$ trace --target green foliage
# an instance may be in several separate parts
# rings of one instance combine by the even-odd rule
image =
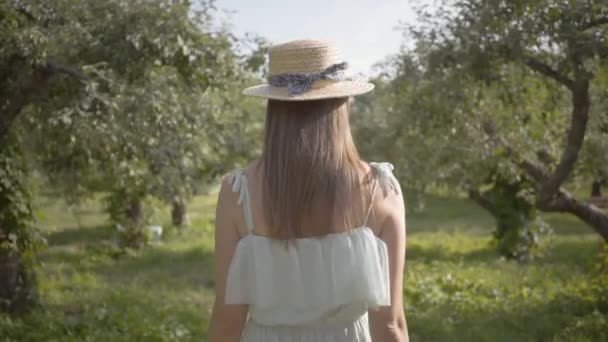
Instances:
[[[2,227],[0,238],[2,250],[17,251],[21,251],[25,252],[29,250],[35,245],[32,225],[31,197],[24,183],[28,175],[24,172],[23,161],[16,146],[13,144],[4,142],[1,147],[0,154],[0,227]]]
[[[158,295],[152,292],[143,292],[136,287],[114,291],[108,291],[103,297],[93,299],[88,303],[74,304],[72,308],[64,306],[63,311],[43,309],[28,316],[26,320],[7,317],[0,317],[0,331],[5,341],[109,341],[200,341],[206,330],[199,317],[202,313],[195,307],[189,306],[187,301],[174,299],[169,302],[158,299]],[[76,281],[75,286],[85,286],[86,282]]]
[[[6,44],[0,52],[0,70],[5,76],[0,85],[3,107],[19,115],[11,125],[25,148],[27,156],[52,186],[76,202],[98,191],[118,191],[143,197],[153,196],[169,203],[177,199],[185,200],[243,160],[259,152],[258,135],[261,128],[262,103],[241,99],[240,90],[254,79],[266,44],[262,38],[254,39],[251,56],[237,54],[235,46],[239,41],[223,26],[216,24],[214,1],[175,1],[171,0],[137,1],[27,1],[12,0],[2,5],[6,26]],[[115,222],[120,220],[115,212],[110,211]],[[134,227],[134,236],[140,236],[139,228]]]
[[[571,97],[569,89],[573,82],[593,82],[593,92],[601,93],[608,53],[607,30],[602,21],[607,17],[608,7],[604,1],[557,1],[553,0],[533,1],[459,0],[434,12],[420,12],[423,24],[409,28],[408,32],[417,39],[418,47],[413,53],[419,60],[420,67],[426,74],[424,78],[439,85],[448,80],[455,89],[451,91],[464,95],[457,98],[447,97],[440,102],[451,102],[455,110],[449,111],[459,133],[464,132],[473,148],[480,150],[479,156],[495,155],[503,167],[515,168],[519,159],[532,160],[548,170],[555,168],[565,148],[565,133],[570,123]],[[595,160],[594,165],[600,165],[602,161],[593,142],[602,139],[597,133],[599,112],[592,112],[587,138],[593,145],[587,144],[583,151],[592,154],[585,159]],[[592,167],[579,170],[586,181],[597,171]],[[459,127],[458,120],[475,129],[471,135]],[[446,119],[436,127],[445,131],[453,123]],[[432,111],[434,121],[443,116]],[[592,100],[601,100],[601,96],[596,96]],[[479,157],[473,159],[479,164]],[[505,147],[511,150],[506,154]]]
[[[30,8],[34,12],[51,6],[54,14],[43,25],[56,26],[60,33],[41,47],[59,53],[62,60],[86,75],[85,85],[59,77],[51,83],[49,96],[44,97],[27,113],[30,143],[46,173],[67,192],[78,195],[81,188],[96,190],[110,185],[144,187],[158,197],[170,200],[175,196],[187,197],[194,183],[210,181],[218,172],[216,160],[220,158],[215,151],[220,135],[226,133],[217,126],[235,123],[229,113],[221,113],[216,100],[221,89],[225,89],[228,80],[237,78],[237,57],[231,49],[230,37],[221,29],[213,33],[212,7],[205,2],[198,2],[195,10],[191,11],[190,2],[159,1],[111,1],[101,4],[97,1],[59,2],[51,5],[40,2]]]
[[[571,1],[545,0],[531,1],[471,0],[443,1],[444,5],[451,1],[451,6],[438,7],[437,12],[422,11],[420,16],[424,24],[410,31],[415,37],[420,38],[439,48],[432,55],[430,61],[438,67],[454,67],[484,81],[493,81],[505,77],[498,65],[513,62],[531,65],[530,59],[538,59],[564,75],[574,79],[576,74],[583,71],[592,76],[608,55],[608,46],[606,45],[604,21],[608,13],[606,2],[599,0]]]
[[[597,259],[596,264],[596,274],[593,278],[594,289],[598,298],[599,305],[599,309],[603,314],[608,316],[608,245],[604,244],[600,246],[600,252]]]
[[[447,190],[453,193],[480,191],[495,171],[511,182],[517,182],[522,173],[526,173],[535,184],[531,188],[538,204],[544,201],[543,192],[550,187],[540,185],[559,170],[559,191],[576,190],[605,173],[606,162],[605,103],[606,75],[608,56],[608,27],[605,23],[608,11],[605,1],[554,1],[457,0],[440,2],[437,6],[421,8],[418,24],[404,28],[406,37],[414,40],[413,48],[406,48],[379,65],[376,93],[362,98],[356,106],[355,125],[362,152],[371,159],[390,160],[400,171],[402,184],[416,197],[421,193]],[[574,121],[572,113],[575,106],[580,113],[581,106],[573,103],[575,83],[581,90],[583,85],[591,85],[590,95],[592,103],[589,122],[579,139],[566,139],[573,136],[571,127],[583,127],[587,114]],[[531,230],[542,231],[541,224],[534,224]],[[585,140],[579,154],[577,143]],[[532,177],[530,165],[538,172]],[[560,163],[567,154],[566,163]]]
[[[577,317],[564,328],[556,338],[556,341],[601,341],[608,340],[608,330],[605,329],[608,325],[608,245],[603,243],[599,245],[599,252],[597,256],[594,272],[591,276],[591,280],[588,286],[585,290],[585,294],[596,301],[595,310],[582,316]]]
[[[556,336],[555,341],[565,342],[576,341],[586,342],[603,341],[608,340],[608,333],[606,329],[608,325],[608,316],[595,311],[592,313],[576,319],[572,322],[571,322]]]
[[[32,224],[31,198],[25,183],[27,177],[19,150],[13,141],[5,139],[0,147],[0,272],[3,278],[0,282],[0,310],[8,310],[13,311],[22,310],[36,299],[36,282],[34,268],[34,259],[36,251],[43,245],[44,241]]]

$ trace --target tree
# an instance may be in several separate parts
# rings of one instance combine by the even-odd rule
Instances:
[[[145,219],[131,216],[143,214],[145,210],[134,210],[146,196],[153,195],[166,201],[182,203],[187,199],[195,182],[208,182],[218,171],[217,155],[213,155],[213,146],[224,131],[216,128],[235,120],[231,113],[218,114],[216,107],[217,89],[225,89],[227,79],[237,76],[238,68],[229,33],[213,26],[209,5],[200,2],[193,12],[190,2],[157,1],[153,2],[107,2],[102,5],[92,2],[80,2],[77,8],[63,8],[56,10],[87,32],[88,39],[77,39],[66,29],[69,39],[52,42],[74,52],[73,56],[63,56],[88,73],[87,84],[81,96],[68,103],[60,102],[52,111],[58,115],[48,120],[39,120],[49,114],[50,104],[34,107],[30,129],[35,137],[32,149],[38,151],[38,159],[46,174],[53,176],[53,184],[63,184],[66,191],[76,195],[93,191],[108,190],[113,193],[107,200],[114,201],[128,195],[130,204],[111,206],[115,223],[136,223],[133,230],[140,230]]]
[[[505,161],[500,150],[489,145],[484,131],[494,125],[489,119],[494,120],[510,132],[510,139],[516,140],[523,149],[544,141],[546,136],[530,135],[516,128],[523,124],[533,131],[543,125],[543,121],[514,116],[521,111],[520,105],[549,112],[544,121],[560,123],[550,119],[560,113],[555,111],[562,106],[557,100],[544,103],[531,100],[537,96],[546,96],[549,92],[538,80],[515,70],[500,84],[484,84],[455,72],[433,72],[427,65],[431,50],[425,41],[419,41],[416,49],[404,51],[379,66],[384,71],[376,82],[378,86],[374,96],[364,102],[371,100],[370,110],[364,111],[357,105],[355,118],[359,118],[363,123],[356,122],[358,138],[368,129],[374,137],[360,139],[363,154],[381,153],[376,159],[386,159],[398,165],[405,188],[417,201],[409,202],[419,209],[424,208],[424,191],[443,190],[469,194],[470,198],[495,217],[497,221],[496,241],[500,250],[505,256],[525,260],[536,254],[542,242],[540,238],[551,231],[526,203],[534,202],[530,195],[531,185],[518,168]],[[527,83],[530,90],[520,95],[513,86]],[[525,218],[523,222],[514,217]]]
[[[182,0],[91,1],[60,0],[51,2],[39,0],[26,1],[13,0],[0,3],[0,140],[13,135],[22,151],[35,166],[49,176],[54,186],[76,199],[93,191],[109,191],[110,211],[118,219],[126,218],[134,236],[138,234],[144,221],[142,203],[145,196],[152,195],[168,201],[185,201],[198,182],[210,181],[234,160],[222,158],[225,152],[232,152],[247,145],[248,137],[235,135],[223,128],[246,124],[251,118],[242,119],[245,111],[220,112],[227,107],[223,91],[231,92],[235,85],[228,87],[226,80],[246,82],[239,57],[233,50],[234,39],[226,29],[213,24],[213,2]],[[2,225],[0,239],[7,240],[14,229]],[[25,230],[19,230],[18,241],[29,241]]]
[[[505,168],[513,170],[512,174],[523,173],[534,182],[534,205],[542,211],[571,213],[585,222],[608,242],[608,215],[596,207],[574,197],[565,187],[578,165],[585,140],[589,133],[590,116],[598,114],[591,107],[599,74],[605,73],[608,60],[608,5],[603,1],[561,1],[551,0],[531,1],[459,0],[444,3],[445,7],[432,15],[423,15],[423,25],[412,29],[413,35],[424,43],[428,52],[424,57],[424,68],[434,75],[449,75],[460,78],[465,89],[471,84],[480,97],[466,96],[474,99],[471,115],[463,117],[470,124],[478,129],[484,151],[492,153]],[[568,99],[569,114],[565,115],[556,104],[562,103]],[[518,76],[527,81],[518,84],[511,81]],[[509,113],[510,119],[497,113]],[[539,139],[550,139],[544,144]]]

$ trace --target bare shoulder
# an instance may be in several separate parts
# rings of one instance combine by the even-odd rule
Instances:
[[[236,175],[236,171],[232,171],[223,176],[221,181],[218,196],[216,211],[216,218],[219,214],[228,213],[235,208],[233,204],[238,200],[238,194],[232,190]]]
[[[376,192],[375,197],[376,195],[379,199],[378,203],[387,205],[403,203],[403,196],[401,187],[398,180],[393,173],[394,167],[391,163],[385,162],[371,162],[369,168],[368,175],[369,173],[370,182],[376,182],[377,186],[375,188]]]
[[[375,223],[378,228],[378,235],[382,235],[387,229],[392,230],[405,230],[405,206],[403,193],[399,182],[393,172],[394,168],[392,164],[388,163],[370,163],[372,170],[373,179],[377,185],[375,188],[375,199],[373,204],[374,218]]]
[[[260,159],[255,159],[248,164],[242,169],[245,173],[250,174],[255,173],[261,165],[262,164]]]
[[[246,166],[242,168],[236,168],[225,175],[224,175],[221,183],[221,187],[220,191],[225,190],[225,192],[230,192],[229,190],[233,188],[237,177],[241,177],[244,176],[248,181],[252,180],[256,175],[257,169],[259,164],[259,160],[255,160]]]
[[[256,179],[255,167],[256,163],[253,163],[244,168],[237,168],[223,176],[219,192],[216,210],[216,221],[222,217],[231,224],[235,226],[240,236],[248,234],[241,199],[243,191],[249,191]]]
[[[242,177],[245,171],[241,169],[234,169],[223,176],[220,185],[216,210],[216,218],[223,216],[230,217],[232,220],[239,215],[234,215],[239,209],[237,204],[240,196],[239,191],[239,187],[243,185],[239,183],[238,177]]]

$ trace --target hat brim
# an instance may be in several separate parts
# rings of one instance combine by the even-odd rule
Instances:
[[[300,95],[290,95],[286,87],[275,87],[267,84],[255,86],[244,89],[242,93],[245,95],[286,101],[299,101],[314,100],[345,97],[360,95],[369,92],[374,89],[374,84],[368,82],[358,81],[341,81],[335,83],[326,85],[320,88],[312,89]]]

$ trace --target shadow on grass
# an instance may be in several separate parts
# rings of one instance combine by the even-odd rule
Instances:
[[[212,254],[209,247],[204,245],[205,240],[198,235],[205,231],[201,228],[188,231],[191,235],[180,236],[171,231],[167,232],[169,241],[159,245],[151,245],[133,253],[125,252],[113,244],[114,233],[108,226],[100,225],[91,227],[75,228],[69,227],[62,230],[51,232],[47,235],[49,248],[39,254],[40,261],[52,267],[59,267],[67,273],[76,272],[91,272],[106,279],[108,283],[120,286],[134,284],[153,288],[174,287],[185,289],[209,288],[213,286],[212,273]]]
[[[76,244],[98,244],[105,241],[106,242],[111,240],[113,232],[107,225],[99,225],[98,226],[86,227],[70,227],[57,231],[49,233],[47,237],[49,246],[60,246]]]
[[[473,202],[467,199],[461,198],[451,198],[428,195],[425,198],[425,206],[423,210],[409,210],[406,216],[408,231],[408,235],[414,235],[419,233],[460,230],[477,235],[486,234],[494,228],[495,222],[491,215]]]
[[[596,260],[598,253],[603,243],[600,237],[586,236],[576,237],[568,236],[556,241],[552,244],[544,257],[537,261],[538,263],[543,264],[576,265],[584,267],[592,267]]]
[[[429,247],[424,247],[413,243],[412,245],[407,247],[407,259],[413,261],[429,262],[436,261],[467,262],[492,262],[501,256],[493,249],[489,245],[487,248],[477,249],[469,251],[457,251],[449,250],[440,245]]]
[[[209,251],[199,247],[186,250],[172,250],[161,247],[153,247],[143,251],[139,256],[133,257],[122,256],[110,264],[101,264],[93,267],[94,272],[106,278],[109,282],[122,284],[133,283],[140,284],[149,287],[164,287],[190,289],[210,288],[214,286],[212,265],[213,261],[213,254]]]
[[[43,252],[39,255],[39,259],[45,263],[57,265],[64,264],[74,268],[74,270],[80,270],[80,263],[87,258],[89,254],[83,249],[77,248],[69,248],[67,249],[56,249],[48,250]]]
[[[46,268],[60,271],[66,276],[73,274],[91,274],[101,279],[110,286],[120,288],[126,286],[132,286],[144,289],[161,291],[170,290],[190,290],[199,291],[203,289],[210,289],[214,288],[213,273],[213,256],[211,252],[201,248],[193,248],[185,250],[172,250],[154,246],[145,248],[134,255],[130,255],[109,246],[92,246],[91,248],[83,247],[66,246],[52,249],[40,254],[41,265]]]
[[[424,242],[409,243],[407,247],[407,259],[413,261],[418,261],[427,263],[435,261],[448,262],[463,262],[492,263],[501,258],[500,254],[490,243],[473,246],[460,246],[456,249],[457,242],[453,242],[449,248],[445,241],[431,244]],[[603,245],[603,241],[600,237],[584,236],[563,236],[550,243],[547,247],[543,255],[532,261],[533,264],[542,265],[568,265],[587,268],[593,266],[601,246]],[[449,239],[449,237],[439,236],[437,238],[445,238]]]
[[[449,231],[457,227],[462,231],[476,235],[485,234],[494,230],[496,225],[494,218],[486,211],[472,201],[466,198],[454,197],[445,197],[433,195],[425,195],[425,206],[423,210],[415,210],[413,202],[407,205],[408,211],[407,216],[408,234],[413,235],[424,232]],[[570,214],[556,213],[545,213],[541,212],[540,214],[555,230],[558,235],[574,235],[587,236],[596,234],[594,230],[575,216]]]
[[[582,236],[597,235],[593,228],[588,225],[573,215],[567,214],[562,214],[552,213],[554,214],[541,213],[543,219],[552,226],[557,234],[562,235],[575,235]]]

